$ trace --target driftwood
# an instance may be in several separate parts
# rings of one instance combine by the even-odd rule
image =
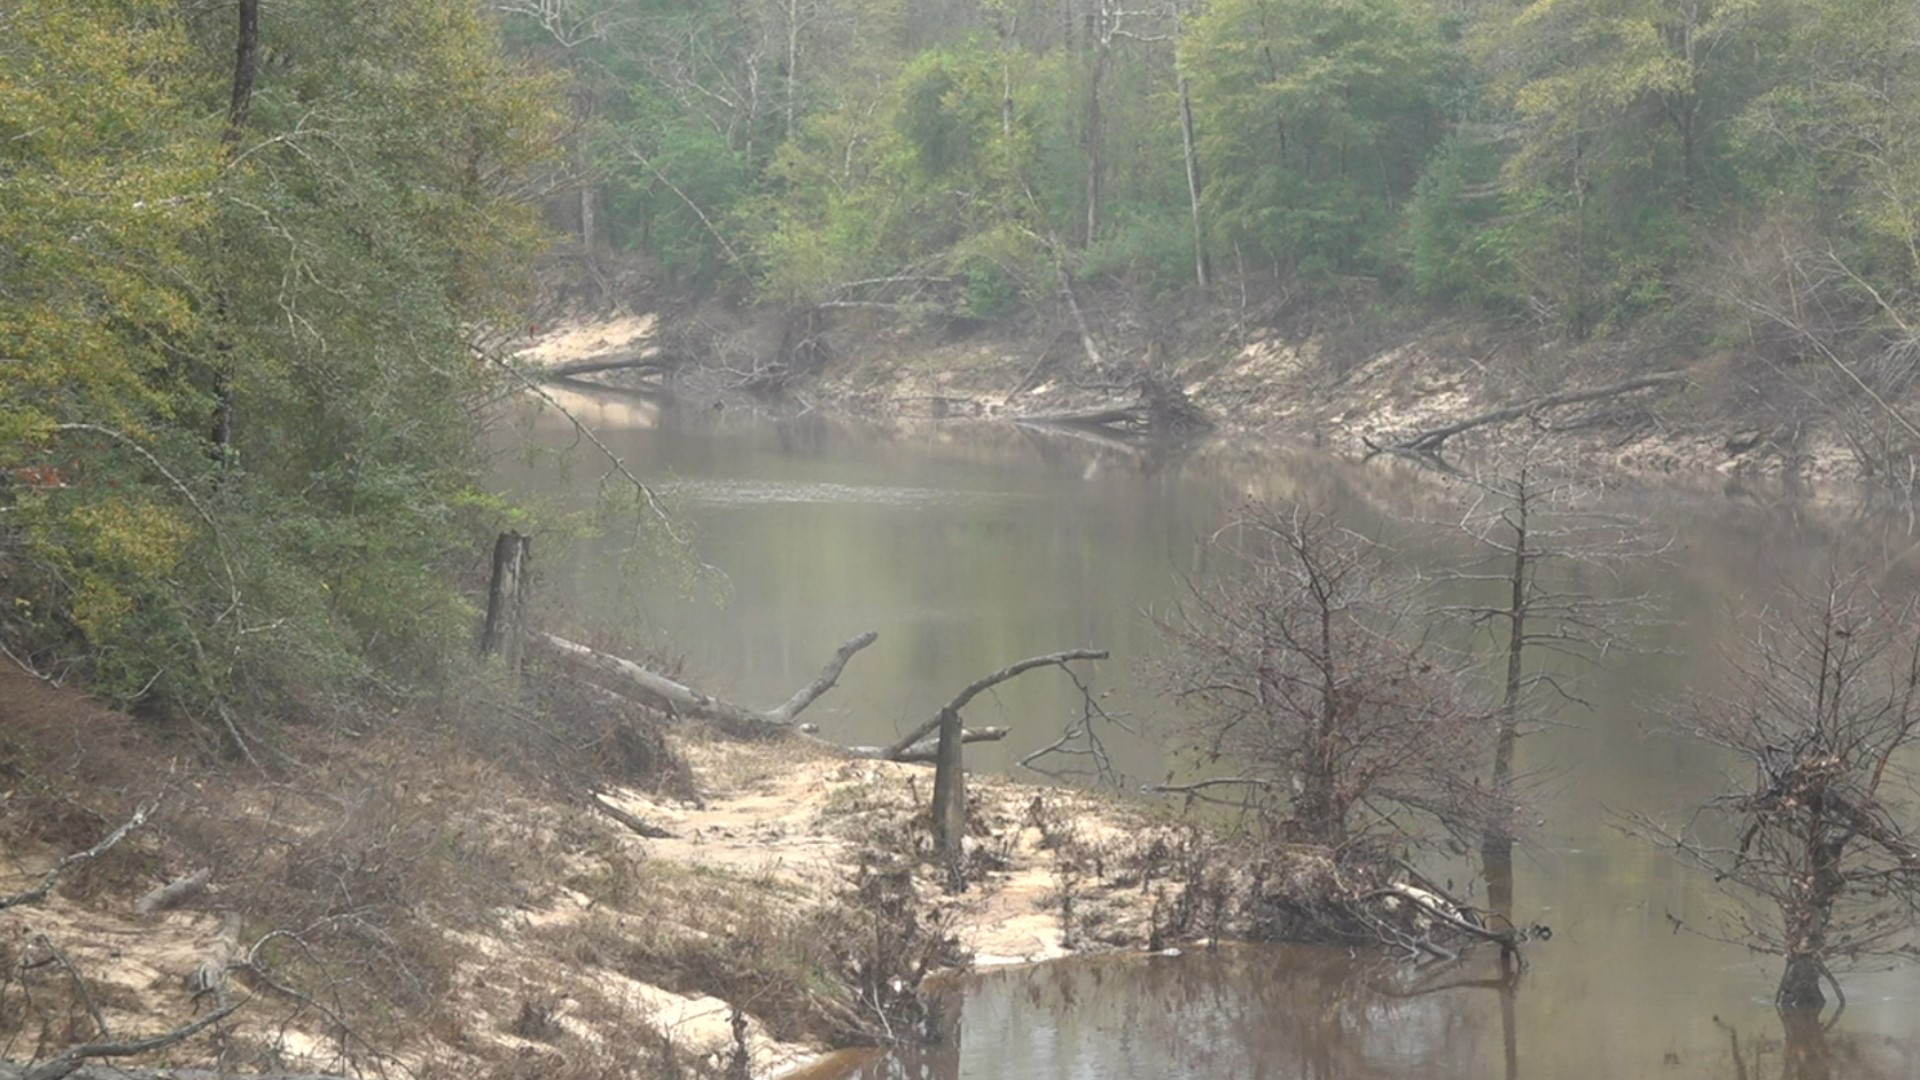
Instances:
[[[241,951],[239,937],[242,921],[238,912],[229,911],[222,914],[220,928],[192,972],[186,978],[187,985],[196,997],[203,994],[214,994],[216,1000],[224,1001],[228,972],[240,957]]]
[[[936,714],[887,748],[886,758],[895,760],[935,733],[948,712],[958,714],[977,695],[1034,668],[1049,666],[1064,667],[1068,662],[1078,660],[1105,660],[1111,655],[1105,650],[1077,649],[1048,654],[1022,660],[970,684]]]
[[[1641,376],[1605,386],[1580,391],[1565,391],[1540,396],[1512,405],[1482,413],[1442,426],[1419,431],[1394,444],[1382,445],[1366,440],[1369,458],[1382,453],[1421,457],[1436,461],[1446,439],[1476,428],[1529,416],[1545,409],[1614,397],[1644,389],[1681,384],[1687,381],[1684,372],[1670,371]]]
[[[210,867],[203,867],[193,873],[166,883],[151,890],[139,898],[134,905],[135,915],[146,916],[173,907],[205,890],[210,880],[212,871]]]
[[[49,895],[61,876],[70,869],[100,856],[117,844],[131,832],[145,824],[154,807],[139,807],[130,819],[89,849],[65,856],[43,875],[41,882],[34,888],[0,897],[0,910],[39,902]]]
[[[677,835],[664,828],[650,824],[643,819],[609,802],[599,793],[590,793],[589,800],[594,808],[641,836],[652,839],[670,839]]]
[[[1204,412],[1190,401],[1180,388],[1150,374],[1143,374],[1131,383],[1137,399],[1130,403],[1117,403],[1086,409],[1029,414],[1016,419],[1016,423],[1037,427],[1094,431],[1121,438],[1177,438],[1193,436],[1211,430],[1213,425]]]
[[[45,1062],[28,1067],[0,1066],[0,1080],[59,1080],[81,1074],[81,1065],[90,1060],[134,1056],[169,1047],[192,1037],[224,1020],[239,1008],[241,1003],[235,1002],[226,1005],[190,1023],[150,1037],[124,1042],[92,1042],[71,1047]],[[125,1075],[121,1070],[94,1070],[96,1076]]]
[[[624,694],[671,716],[703,720],[740,734],[759,735],[792,730],[795,718],[821,696],[833,688],[850,657],[877,640],[877,632],[869,631],[843,643],[812,682],[796,691],[787,701],[770,710],[756,710],[712,697],[633,662],[547,633],[535,633],[532,640],[553,652],[598,672],[618,678]]]

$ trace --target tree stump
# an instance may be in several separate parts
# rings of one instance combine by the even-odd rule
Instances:
[[[523,653],[525,600],[528,584],[531,538],[513,531],[501,533],[495,544],[487,610],[479,649],[484,656],[502,655],[510,671],[519,673]]]
[[[966,832],[966,801],[963,756],[964,735],[959,711],[950,707],[943,710],[940,717],[938,746],[936,752],[932,815],[933,832],[937,850],[948,859],[957,859],[961,856]]]

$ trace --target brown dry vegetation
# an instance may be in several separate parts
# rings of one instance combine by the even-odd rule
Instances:
[[[65,875],[48,901],[0,911],[0,1060],[43,1059],[106,1028],[120,1040],[174,1028],[214,1005],[187,985],[197,967],[223,961],[240,1011],[209,1035],[166,1052],[168,1063],[205,1062],[240,1071],[287,1067],[432,1077],[565,1078],[783,1074],[830,1047],[919,1037],[923,977],[968,964],[1033,962],[1089,949],[1150,948],[1219,937],[1378,939],[1388,913],[1365,900],[1384,880],[1310,848],[1231,841],[1167,813],[1091,794],[978,776],[971,785],[967,853],[959,866],[934,856],[926,822],[932,771],[920,766],[842,758],[816,744],[734,742],[621,705],[571,681],[537,680],[532,702],[480,688],[444,715],[418,709],[348,730],[293,729],[271,776],[205,754],[75,693],[0,669],[0,896],[29,887],[62,855],[93,845],[143,804],[159,803],[151,821],[101,858]],[[136,916],[137,897],[206,866],[211,885],[173,910]],[[668,836],[645,838],[591,805],[592,793]]]

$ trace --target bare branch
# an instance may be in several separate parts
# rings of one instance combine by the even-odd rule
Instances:
[[[27,1071],[21,1080],[62,1080],[77,1071],[86,1060],[135,1056],[166,1048],[191,1038],[226,1019],[241,1007],[244,1002],[231,1002],[195,1021],[156,1035],[128,1042],[94,1042],[71,1047],[48,1061]]]
[[[91,848],[65,856],[45,873],[39,885],[29,890],[0,897],[0,910],[39,902],[49,895],[61,876],[72,868],[99,857],[123,840],[129,833],[145,824],[154,809],[152,805],[138,807],[132,817]]]
[[[1065,669],[1068,663],[1078,660],[1104,660],[1110,656],[1107,650],[1074,649],[1025,659],[982,678],[967,686],[936,714],[890,746],[888,757],[903,752],[933,733],[939,726],[942,716],[949,712],[959,713],[979,694],[1030,670],[1046,666],[1056,666]]]

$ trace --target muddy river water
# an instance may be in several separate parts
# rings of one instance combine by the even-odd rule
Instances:
[[[923,1052],[852,1062],[860,1078],[1379,1077],[1575,1080],[1628,1077],[1920,1077],[1920,966],[1871,965],[1841,973],[1849,1008],[1831,1031],[1786,1036],[1769,1003],[1777,962],[1676,927],[1710,924],[1725,902],[1707,882],[1617,827],[1625,812],[1670,819],[1719,786],[1731,764],[1662,732],[1662,707],[1680,694],[1719,685],[1745,619],[1793,585],[1817,585],[1836,560],[1894,591],[1915,588],[1920,532],[1909,508],[1697,480],[1615,493],[1611,507],[1653,520],[1673,541],[1664,560],[1623,569],[1616,588],[1653,595],[1665,617],[1585,680],[1587,702],[1519,744],[1520,768],[1543,779],[1516,874],[1516,914],[1553,927],[1518,979],[1503,979],[1492,955],[1415,971],[1396,958],[1303,947],[1231,947],[1168,958],[1114,957],[982,973],[943,990],[939,1044]],[[1132,730],[1108,732],[1114,766],[1132,790],[1177,768],[1177,718],[1152,689],[1149,659],[1160,645],[1145,612],[1175,600],[1185,579],[1210,570],[1203,536],[1248,496],[1310,501],[1363,531],[1392,537],[1397,559],[1416,569],[1456,557],[1459,547],[1433,520],[1458,493],[1403,467],[1344,464],[1310,452],[1213,446],[1182,454],[1143,452],[994,425],[886,432],[811,418],[777,424],[721,414],[683,415],[613,400],[574,400],[605,441],[683,513],[709,572],[696,585],[620,600],[666,637],[700,681],[745,702],[773,704],[807,681],[839,642],[865,629],[881,635],[809,715],[831,739],[880,743],[925,717],[966,683],[1021,657],[1073,647],[1110,648],[1096,684]],[[969,748],[971,766],[1017,772],[1020,757],[1055,740],[1080,707],[1073,686],[1047,672],[1026,676],[969,709],[968,723],[1011,726],[1008,740]],[[559,505],[591,497],[603,469],[582,455],[572,463],[502,461],[502,477]],[[584,558],[542,572],[586,611],[616,595],[610,561]],[[546,444],[571,443],[563,421],[551,414],[531,421]],[[1469,867],[1439,868],[1471,892]]]

